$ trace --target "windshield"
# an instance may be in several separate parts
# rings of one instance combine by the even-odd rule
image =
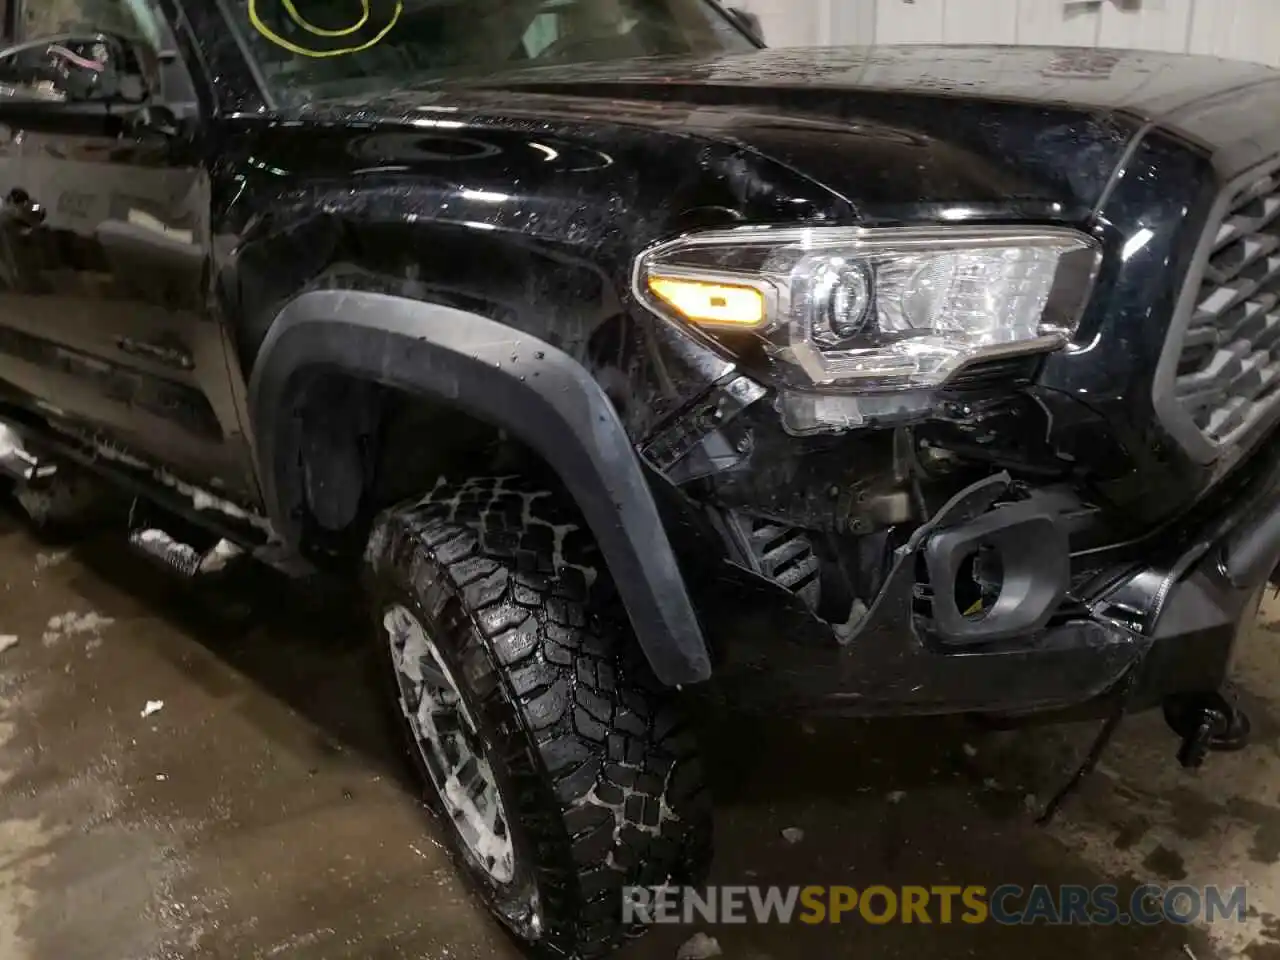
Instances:
[[[522,67],[654,56],[695,56],[751,50],[754,45],[722,11],[703,0],[227,0],[274,96],[338,94],[345,88],[388,90],[445,77],[482,75]]]

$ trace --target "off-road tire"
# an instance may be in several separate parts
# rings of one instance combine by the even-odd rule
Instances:
[[[539,953],[582,958],[601,957],[634,931],[623,922],[623,886],[699,883],[710,859],[711,811],[694,737],[675,698],[653,678],[617,605],[607,573],[575,510],[562,497],[514,478],[480,478],[453,486],[441,484],[425,499],[391,508],[375,521],[366,553],[366,574],[379,646],[392,661],[382,624],[383,612],[399,604],[421,620],[477,716],[486,753],[513,828],[516,861],[536,892],[541,922],[535,934],[511,919],[510,888],[504,889],[469,858],[452,823],[443,822],[456,854],[491,909],[527,947]],[[425,784],[428,804],[438,812],[442,807],[397,700],[396,711]]]

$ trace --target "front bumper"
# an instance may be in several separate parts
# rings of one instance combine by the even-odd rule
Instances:
[[[1213,691],[1225,680],[1238,636],[1254,614],[1261,591],[1280,559],[1280,442],[1274,441],[1212,497],[1172,527],[1089,560],[1088,567],[1100,572],[1073,586],[1053,617],[1029,635],[960,646],[938,642],[922,625],[921,599],[928,591],[922,555],[932,537],[951,534],[974,521],[972,501],[956,498],[896,552],[891,572],[875,602],[857,624],[844,629],[818,619],[793,595],[743,569],[728,565],[700,604],[716,649],[718,684],[727,698],[761,708],[866,715],[967,712],[1034,713],[1101,706],[1130,670],[1137,671],[1129,702],[1133,708],[1151,707],[1173,693]],[[979,484],[966,493],[985,496]]]

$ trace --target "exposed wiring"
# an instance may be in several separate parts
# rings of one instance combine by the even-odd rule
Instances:
[[[1040,825],[1046,825],[1052,820],[1065,802],[1089,774],[1094,770],[1121,723],[1130,706],[1131,696],[1138,686],[1137,682],[1146,656],[1145,651],[1129,668],[1117,687],[1114,709],[1104,722],[1094,740],[1087,755],[1071,777],[1053,796],[1036,822]]]
[[[60,57],[75,66],[95,72],[101,73],[105,70],[104,64],[96,60],[84,57],[76,53],[64,45],[55,43],[50,45],[47,52]]]
[[[403,12],[403,0],[397,0],[389,22],[373,37],[358,45],[330,50],[315,50],[304,47],[280,35],[263,21],[258,10],[258,0],[248,0],[248,14],[251,24],[257,32],[273,44],[298,55],[314,58],[329,58],[358,53],[379,44],[397,24]],[[292,0],[281,0],[284,8],[292,21],[303,30],[315,36],[332,38],[350,36],[366,26],[371,16],[371,0],[361,0],[362,15],[354,25],[339,29],[320,28],[309,22],[298,13]]]

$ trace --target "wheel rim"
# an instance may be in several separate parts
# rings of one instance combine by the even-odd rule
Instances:
[[[452,674],[431,637],[418,618],[403,606],[397,605],[386,610],[383,619],[399,689],[400,707],[413,732],[415,743],[442,804],[474,865],[497,884],[510,885],[516,877],[515,849],[500,792],[475,721]],[[540,925],[536,908],[523,925],[536,931]]]

